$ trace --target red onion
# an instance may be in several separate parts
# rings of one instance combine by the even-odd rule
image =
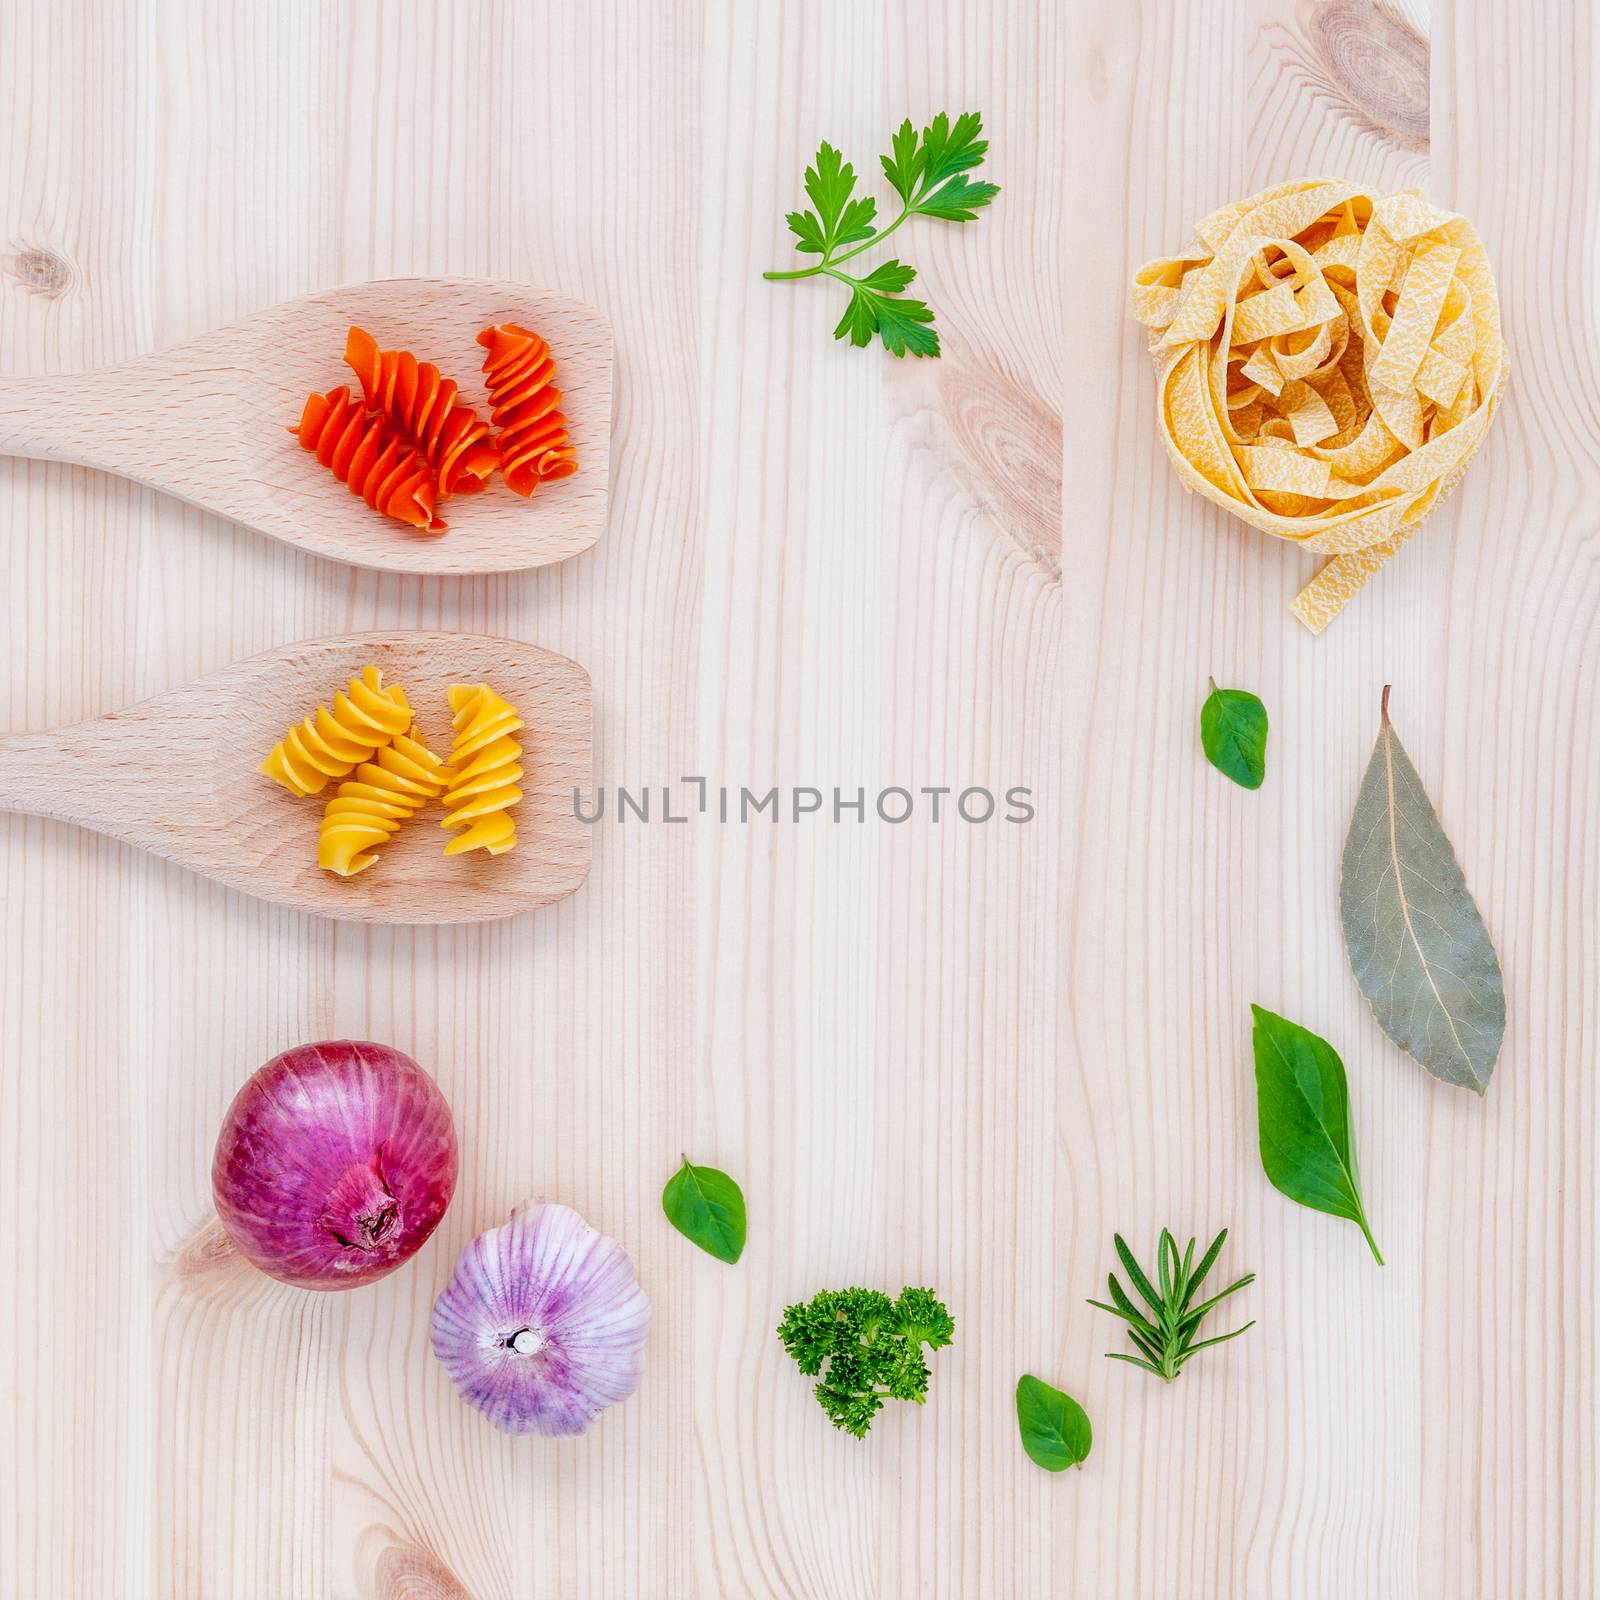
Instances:
[[[296,1047],[266,1062],[242,1087],[225,1117],[213,1160],[213,1196],[224,1228],[240,1252],[270,1276],[300,1287],[326,1290],[355,1287],[384,1276],[413,1254],[428,1239],[450,1202],[457,1175],[457,1151],[450,1110],[436,1084],[413,1059],[387,1045],[354,1041],[329,1041]]]

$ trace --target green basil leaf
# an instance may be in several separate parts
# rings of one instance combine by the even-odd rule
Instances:
[[[682,1167],[670,1178],[662,1193],[662,1210],[677,1230],[710,1255],[729,1264],[737,1262],[746,1242],[746,1213],[744,1197],[738,1184],[728,1174],[711,1167],[694,1166],[685,1156]]]
[[[1281,1192],[1302,1205],[1358,1223],[1380,1266],[1383,1262],[1366,1219],[1358,1187],[1350,1125],[1346,1076],[1339,1054],[1323,1038],[1259,1006],[1252,1006],[1260,1156],[1268,1180]]]
[[[1235,689],[1220,689],[1211,679],[1211,691],[1202,707],[1200,722],[1201,740],[1206,757],[1215,768],[1241,786],[1250,789],[1258,789],[1264,781],[1268,718],[1263,702],[1251,692]]]
[[[1389,688],[1384,687],[1379,735],[1352,815],[1341,863],[1340,904],[1346,948],[1353,974],[1385,1033],[1437,1079],[1484,1095],[1502,1046],[1507,1020],[1502,970],[1484,921],[1467,888],[1461,868],[1418,775],[1396,735],[1388,717]]]
[[[1016,1391],[1017,1418],[1023,1447],[1033,1462],[1048,1471],[1057,1472],[1071,1466],[1079,1466],[1091,1451],[1092,1434],[1089,1418],[1080,1404],[1059,1390],[1029,1373],[1018,1380]]]

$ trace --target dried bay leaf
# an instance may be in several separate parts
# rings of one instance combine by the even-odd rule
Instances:
[[[1342,859],[1340,897],[1343,932],[1353,973],[1383,1031],[1437,1078],[1484,1094],[1498,1057],[1505,1029],[1504,987],[1499,961],[1449,842],[1417,774],[1388,720],[1389,686],[1384,687],[1381,728],[1351,819]]]

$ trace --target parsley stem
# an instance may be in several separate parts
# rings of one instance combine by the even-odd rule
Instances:
[[[831,269],[874,247],[888,237],[913,213],[908,205],[892,223],[865,241],[837,256],[831,256],[814,265],[802,269],[765,271],[761,276],[768,281],[786,281],[806,278],[821,274],[839,277],[848,283],[858,281],[832,271]]]
[[[828,264],[838,265],[876,246],[893,233],[907,218],[911,213],[909,204],[893,222],[872,237],[849,250],[831,259]]]

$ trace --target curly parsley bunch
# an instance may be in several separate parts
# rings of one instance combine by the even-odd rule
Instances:
[[[810,1301],[789,1306],[776,1332],[804,1375],[820,1378],[814,1394],[835,1427],[864,1438],[886,1398],[924,1403],[931,1373],[923,1351],[940,1349],[952,1343],[954,1323],[946,1308],[929,1289],[906,1287],[895,1301],[880,1291],[859,1288],[820,1292]]]

